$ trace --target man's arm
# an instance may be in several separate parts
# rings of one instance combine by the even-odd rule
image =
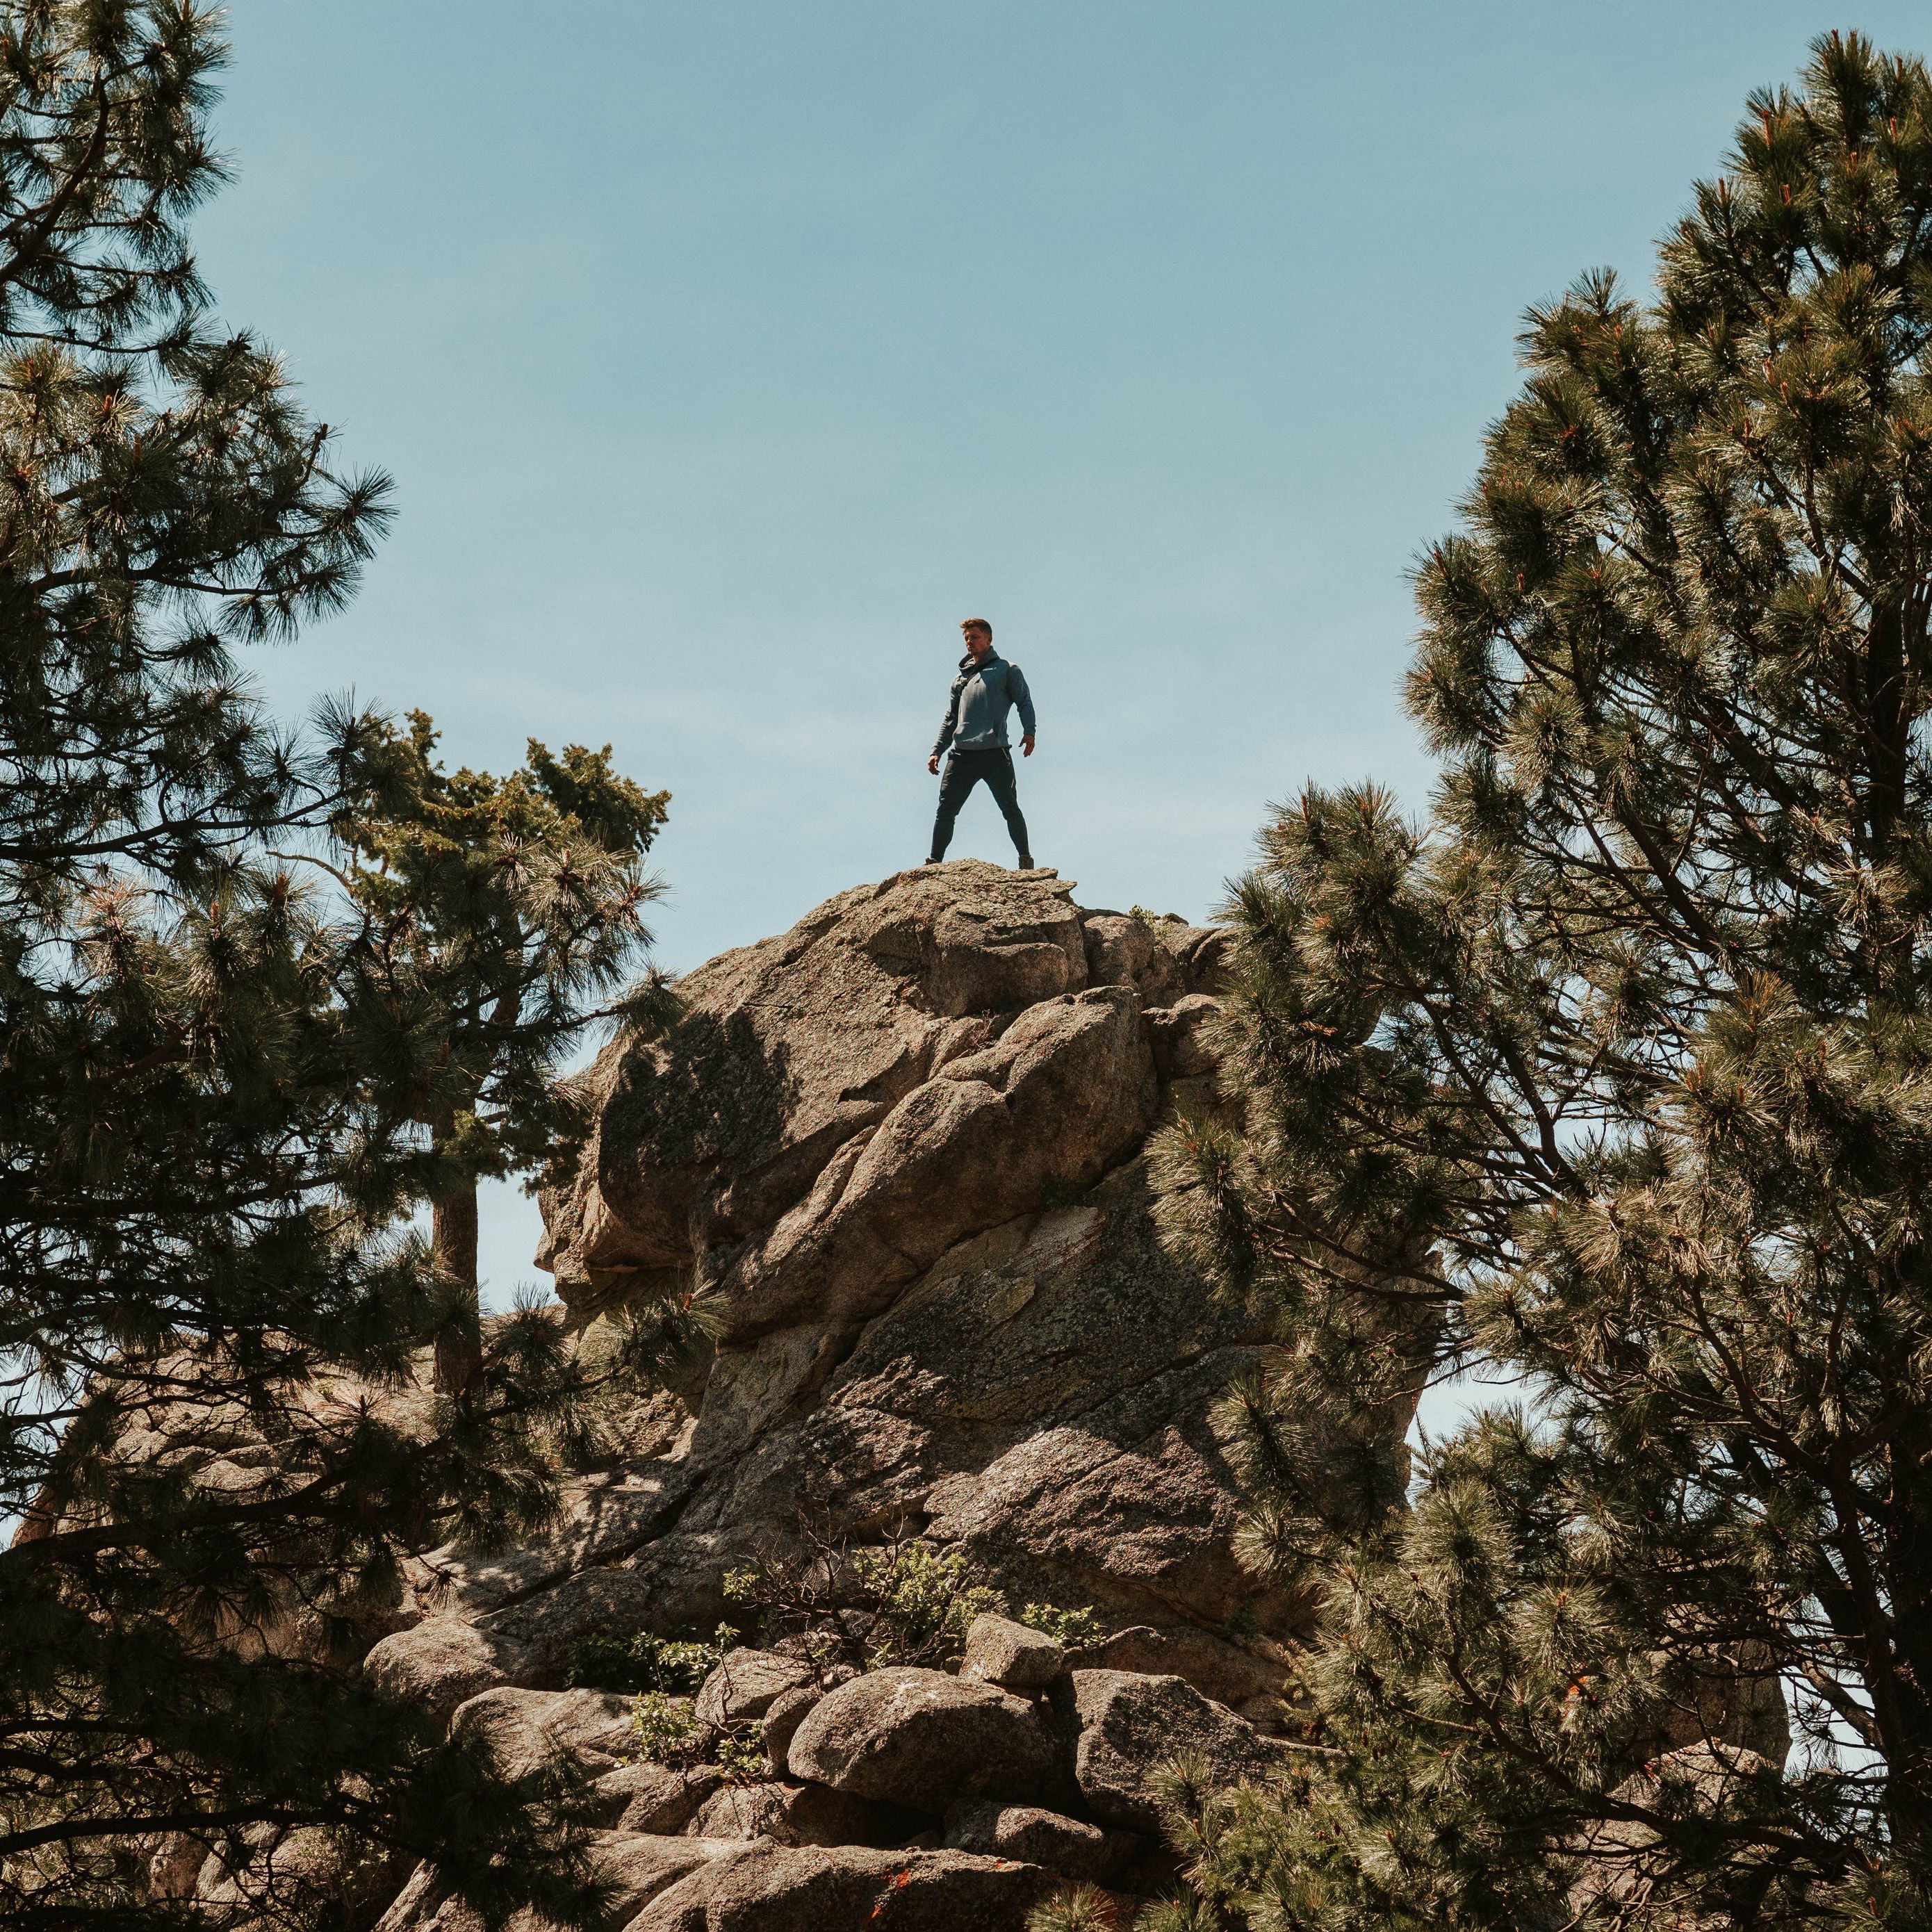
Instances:
[[[928,772],[937,772],[939,761],[956,734],[958,698],[964,680],[956,678],[950,690],[946,712],[940,732],[928,758]]]
[[[1022,751],[1024,756],[1031,756],[1034,745],[1036,721],[1034,702],[1023,672],[1017,665],[1009,664],[1009,690],[1020,715],[1023,734]]]

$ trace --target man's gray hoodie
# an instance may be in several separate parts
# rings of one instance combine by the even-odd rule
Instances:
[[[970,653],[963,658],[950,693],[946,712],[932,752],[935,758],[951,749],[1007,748],[1006,721],[1010,709],[1018,706],[1024,736],[1035,736],[1036,715],[1030,694],[1021,668],[990,651],[976,662]]]

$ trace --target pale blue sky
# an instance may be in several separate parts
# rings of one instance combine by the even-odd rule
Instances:
[[[1793,76],[1816,32],[1856,25],[1890,48],[1932,42],[1924,8],[1869,4],[1852,20],[1778,1],[1311,6],[1264,0],[233,0],[235,59],[217,130],[240,178],[200,217],[201,258],[225,316],[275,342],[351,460],[394,473],[400,515],[352,611],[256,666],[284,709],[330,689],[434,713],[456,759],[513,764],[526,736],[614,743],[622,767],[674,797],[657,859],[673,890],[657,921],[662,959],[678,969],[786,926],[826,896],[922,856],[935,788],[922,769],[965,614],[986,614],[1038,695],[1040,751],[1022,773],[1035,851],[1096,903],[1206,914],[1270,801],[1303,782],[1378,775],[1419,802],[1428,776],[1395,694],[1413,623],[1403,572],[1472,472],[1481,431],[1509,394],[1520,312],[1600,263],[1646,284],[1653,244],[1721,154],[1750,87]],[[484,1264],[497,1296],[530,1275],[534,1208],[507,1194],[489,1204]],[[963,820],[954,855],[1009,856],[983,792]]]

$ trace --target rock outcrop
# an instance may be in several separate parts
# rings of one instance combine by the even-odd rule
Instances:
[[[714,1296],[722,1327],[706,1380],[625,1462],[582,1485],[550,1535],[485,1562],[434,1558],[422,1572],[426,1622],[380,1646],[375,1666],[429,1697],[440,1669],[472,1695],[500,1658],[502,1682],[556,1682],[574,1643],[596,1633],[706,1628],[726,1612],[724,1575],[806,1508],[828,1535],[865,1541],[908,1526],[967,1558],[1011,1600],[1094,1606],[1106,1622],[1220,1641],[1229,1624],[1278,1636],[1295,1629],[1302,1606],[1259,1594],[1232,1558],[1233,1486],[1208,1412],[1257,1341],[1246,1316],[1219,1305],[1154,1238],[1141,1149],[1150,1127],[1177,1096],[1204,1100],[1212,1088],[1202,1040],[1224,941],[1217,930],[1080,909],[1058,878],[963,862],[907,874],[835,898],[787,934],[714,960],[681,983],[686,1016],[667,1039],[611,1052],[598,1068],[598,1116],[574,1189],[549,1202],[542,1262],[580,1322],[675,1279]]]
[[[1259,1336],[1156,1239],[1142,1150],[1151,1127],[1178,1102],[1213,1106],[1212,1023],[1225,935],[1178,920],[1082,910],[1057,877],[964,862],[907,873],[829,901],[785,934],[722,956],[682,982],[684,1017],[664,1038],[614,1048],[596,1068],[597,1118],[574,1186],[548,1201],[542,1262],[580,1327],[671,1286],[706,1294],[718,1311],[716,1350],[701,1378],[638,1408],[624,1456],[578,1487],[550,1534],[484,1562],[435,1552],[418,1568],[414,1622],[376,1645],[368,1670],[461,1726],[484,1726],[515,1761],[544,1745],[578,1755],[608,1798],[608,1852],[646,1928],[941,1924],[1018,1928],[1034,1904],[1070,1879],[1144,1894],[1165,1871],[1152,1794],[1160,1762],[1183,1748],[1203,1751],[1230,1780],[1272,1775],[1285,1667],[1306,1605],[1256,1587],[1232,1556],[1236,1497],[1210,1414],[1229,1378],[1256,1360]],[[732,1612],[727,1574],[805,1540],[820,1552],[916,1542],[1007,1606],[977,1622],[955,1668],[896,1667],[880,1655],[833,1668],[809,1632],[733,1652],[686,1709],[693,1742],[678,1763],[626,1762],[617,1699],[562,1688],[586,1638],[700,1634]],[[391,1932],[452,1921],[424,1877],[388,1913]],[[827,1596],[828,1640],[850,1638]]]

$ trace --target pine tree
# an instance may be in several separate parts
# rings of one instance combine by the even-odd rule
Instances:
[[[210,14],[176,0],[9,0],[0,10],[0,1516],[14,1531],[0,1558],[0,1916],[19,1927],[158,1925],[194,1918],[147,1882],[149,1855],[186,1841],[241,1860],[292,1831],[356,1863],[434,1857],[449,1881],[494,1913],[532,1900],[566,1924],[595,1913],[581,1808],[570,1779],[550,1770],[506,1784],[479,1746],[443,1742],[345,1666],[394,1611],[401,1556],[448,1540],[483,1543],[544,1520],[591,1385],[648,1354],[654,1328],[610,1370],[588,1367],[542,1310],[523,1308],[490,1326],[460,1402],[410,1399],[443,1307],[430,1257],[408,1216],[447,1181],[449,1157],[424,1134],[421,1041],[453,1036],[431,964],[377,956],[370,916],[310,866],[345,812],[407,814],[421,789],[404,741],[380,719],[335,711],[296,734],[269,721],[235,668],[234,650],[341,605],[388,514],[382,478],[345,475],[262,344],[211,327],[184,224],[221,175],[205,124],[223,50]],[[268,1923],[342,1923],[352,1904],[343,1866],[310,1858],[284,1868]]]
[[[1491,433],[1462,521],[1418,567],[1423,630],[1406,695],[1442,771],[1426,820],[1410,823],[1377,788],[1308,788],[1264,829],[1261,863],[1235,889],[1240,974],[1226,1024],[1228,1114],[1178,1126],[1163,1142],[1168,1226],[1225,1286],[1275,1310],[1281,1342],[1268,1372],[1230,1396],[1225,1419],[1252,1492],[1243,1551],[1258,1568],[1327,1579],[1323,1639],[1310,1659],[1304,1772],[1276,1793],[1176,1793],[1195,1882],[1168,1926],[1925,1924],[1932,1920],[1932,86],[1923,64],[1840,34],[1817,40],[1798,87],[1754,95],[1725,168],[1665,240],[1648,303],[1599,272],[1527,318],[1522,388]],[[1396,1428],[1424,1376],[1472,1363],[1514,1386],[1406,1469]]]
[[[434,1253],[446,1300],[436,1344],[437,1386],[460,1394],[479,1361],[477,1180],[483,1176],[544,1173],[574,1150],[583,1129],[576,1084],[559,1078],[561,1063],[598,1021],[662,1019],[669,1012],[662,981],[646,977],[611,1010],[590,1008],[586,1000],[616,992],[648,938],[638,909],[661,890],[638,867],[667,814],[668,793],[650,794],[610,769],[610,749],[567,746],[560,760],[532,739],[525,766],[505,780],[464,768],[448,774],[436,759],[433,721],[416,712],[406,736],[392,733],[381,783],[335,817],[334,831],[357,861],[349,885],[370,922],[368,941],[377,973],[398,994],[409,988],[410,1043],[433,1150],[444,1171],[433,1186]]]

